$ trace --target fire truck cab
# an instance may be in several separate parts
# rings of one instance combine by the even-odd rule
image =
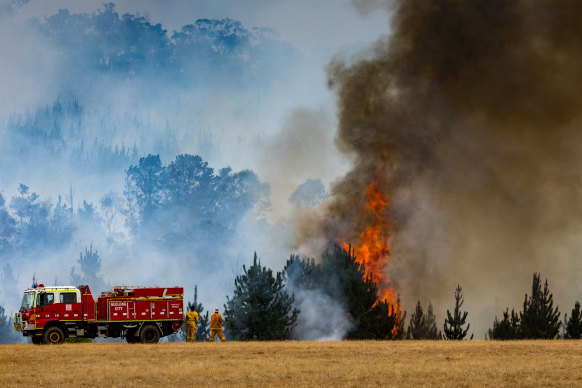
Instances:
[[[49,287],[39,284],[38,286],[25,290],[20,310],[15,316],[14,327],[25,336],[31,336],[33,343],[58,344],[70,337],[94,338],[99,337],[123,337],[130,343],[157,343],[161,337],[172,334],[181,328],[183,315],[183,289],[179,287],[140,287],[118,286],[111,292],[103,292],[98,299],[94,300],[88,285],[76,286],[53,286]]]

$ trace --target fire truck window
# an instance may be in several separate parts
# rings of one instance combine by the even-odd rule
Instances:
[[[70,292],[62,293],[61,291],[60,296],[60,303],[70,304],[75,303],[77,303],[77,294],[74,292]]]
[[[40,301],[39,306],[46,306],[54,303],[54,294],[52,293],[42,293],[40,294],[39,295],[39,299]]]

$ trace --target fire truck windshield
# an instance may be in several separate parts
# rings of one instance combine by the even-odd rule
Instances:
[[[28,310],[34,307],[35,293],[33,292],[27,292],[25,293],[22,301],[21,310]]]

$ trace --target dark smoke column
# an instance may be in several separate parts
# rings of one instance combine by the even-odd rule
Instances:
[[[383,236],[388,253],[381,277],[387,279],[407,297],[436,297],[458,281],[480,288],[490,287],[498,280],[503,294],[517,274],[529,277],[534,269],[552,271],[546,256],[552,248],[547,238],[582,231],[582,154],[579,150],[582,103],[582,2],[574,0],[521,1],[493,0],[404,0],[384,2],[392,12],[392,36],[377,42],[367,58],[349,62],[337,58],[328,66],[329,86],[337,91],[339,108],[338,147],[353,159],[354,168],[332,188],[332,197],[316,225],[298,225],[298,245],[305,244],[316,237],[329,242],[344,241],[357,246],[362,235],[379,217],[369,210],[368,195],[370,185],[375,186],[389,204],[381,212]],[[354,1],[357,6],[368,11],[384,3],[377,1]]]

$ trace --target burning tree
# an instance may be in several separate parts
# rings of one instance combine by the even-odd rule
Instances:
[[[465,338],[469,329],[470,325],[468,323],[466,329],[462,329],[465,324],[468,313],[466,311],[461,314],[460,309],[464,301],[462,293],[462,287],[458,284],[455,294],[455,308],[453,316],[447,308],[447,317],[444,323],[444,335],[446,339],[455,340],[461,340]],[[474,337],[471,335],[471,339]]]
[[[352,249],[346,250],[335,244],[332,251],[324,250],[320,263],[316,264],[313,259],[302,260],[294,256],[288,261],[284,271],[285,276],[288,280],[289,286],[296,290],[316,290],[341,304],[346,312],[344,320],[350,322],[351,326],[344,335],[347,339],[401,339],[404,332],[403,327],[405,316],[399,308],[399,300],[393,305],[384,300],[380,300],[378,286],[371,276],[367,274],[365,265],[358,262]]]

